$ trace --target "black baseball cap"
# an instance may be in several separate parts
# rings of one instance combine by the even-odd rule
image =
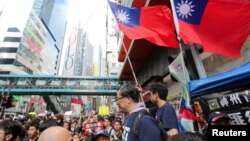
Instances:
[[[215,112],[214,112],[209,115],[208,122],[209,124],[213,122],[216,122],[221,119],[226,119],[230,120],[229,116],[223,112],[217,111]]]
[[[103,136],[109,138],[109,135],[107,131],[103,129],[99,129],[101,130],[97,130],[95,135],[94,136],[94,141],[95,141],[101,136]]]

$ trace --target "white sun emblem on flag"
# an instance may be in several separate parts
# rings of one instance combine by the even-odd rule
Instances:
[[[180,15],[178,16],[181,16],[183,20],[185,18],[187,19],[192,16],[192,12],[196,11],[193,9],[195,6],[196,5],[192,5],[192,2],[194,1],[190,1],[190,3],[188,0],[184,1],[182,0],[181,3],[177,3],[176,10],[177,8],[176,12]]]
[[[122,24],[127,24],[129,21],[130,20],[129,15],[126,11],[122,10],[118,10],[118,12],[117,10],[115,14],[119,22],[124,23]]]

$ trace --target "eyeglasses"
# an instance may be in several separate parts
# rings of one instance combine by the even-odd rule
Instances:
[[[113,100],[116,101],[117,101],[121,99],[126,97],[127,96],[123,96],[121,97],[117,97]]]

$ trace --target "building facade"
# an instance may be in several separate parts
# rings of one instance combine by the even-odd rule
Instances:
[[[56,45],[55,40],[53,36],[47,27],[41,19],[40,15],[42,11],[43,2],[38,0],[34,1],[30,0],[24,2],[11,0],[7,2],[6,1],[5,6],[1,12],[1,27],[0,50],[0,74],[28,74],[55,75],[57,72],[57,62],[59,51],[58,47]],[[24,103],[36,107],[37,112],[39,112],[41,108],[38,107],[43,106],[43,110],[45,103],[42,104],[27,100],[21,100],[19,105]],[[53,106],[54,108],[54,112],[59,112],[62,110],[58,104]],[[30,108],[20,109],[24,112],[28,112]],[[33,96],[25,96],[24,95],[25,99],[29,99]],[[39,96],[34,99],[45,99]],[[52,102],[55,96],[51,96]],[[46,110],[51,110],[48,106]],[[47,105],[51,105],[54,103],[50,103]],[[36,12],[36,13],[32,10],[33,8]],[[51,15],[45,15],[48,17]],[[15,3],[15,5],[12,4]]]
[[[56,64],[59,51],[54,45],[48,37],[48,32],[40,20],[31,9],[26,11],[27,17],[24,16],[17,24],[20,22],[26,24],[20,25],[15,25],[10,21],[10,23],[6,22],[6,30],[2,32],[4,36],[0,48],[1,48],[0,59],[1,73],[8,74],[55,74],[56,72]],[[2,18],[8,18],[8,13]],[[18,13],[19,11],[15,11]],[[10,11],[5,11],[8,12]]]

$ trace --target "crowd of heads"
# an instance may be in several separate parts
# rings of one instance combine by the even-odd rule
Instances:
[[[72,117],[67,121],[63,114],[58,114],[54,116],[48,116],[43,117],[31,116],[28,117],[24,116],[19,116],[18,118],[14,118],[8,115],[3,119],[0,120],[0,141],[26,141],[30,140],[39,141],[108,141],[115,136],[107,135],[108,133],[106,129],[111,127],[114,131],[119,131],[121,134],[122,126],[122,122],[120,117],[111,116],[105,115],[107,116],[102,116],[95,114],[82,117]],[[93,123],[101,123],[98,127],[88,128],[91,129],[87,131],[86,125]],[[114,127],[113,125],[114,122]]]
[[[124,113],[122,117],[114,115],[114,116],[107,115],[105,116],[101,116],[95,113],[88,114],[88,116],[75,117],[71,117],[68,121],[63,114],[57,114],[53,116],[50,113],[43,117],[31,116],[19,116],[14,118],[8,115],[0,121],[0,141],[27,141],[31,139],[35,141],[121,141],[122,139],[123,124],[125,115],[128,115],[136,109],[145,108],[143,104],[139,102],[142,92],[135,85],[130,83],[125,83],[127,84],[122,85],[118,91],[115,100],[118,106],[119,110],[119,114]],[[157,108],[157,104],[162,101],[166,102],[166,99],[168,95],[168,90],[166,86],[162,83],[154,83],[149,85],[146,91],[146,93],[150,95],[150,100]],[[230,119],[225,113],[221,112],[214,112],[209,115],[207,122],[207,125],[230,125]],[[186,132],[187,133],[179,133],[168,138],[168,141],[187,141],[191,140],[196,141],[205,141],[205,137],[199,134]]]

